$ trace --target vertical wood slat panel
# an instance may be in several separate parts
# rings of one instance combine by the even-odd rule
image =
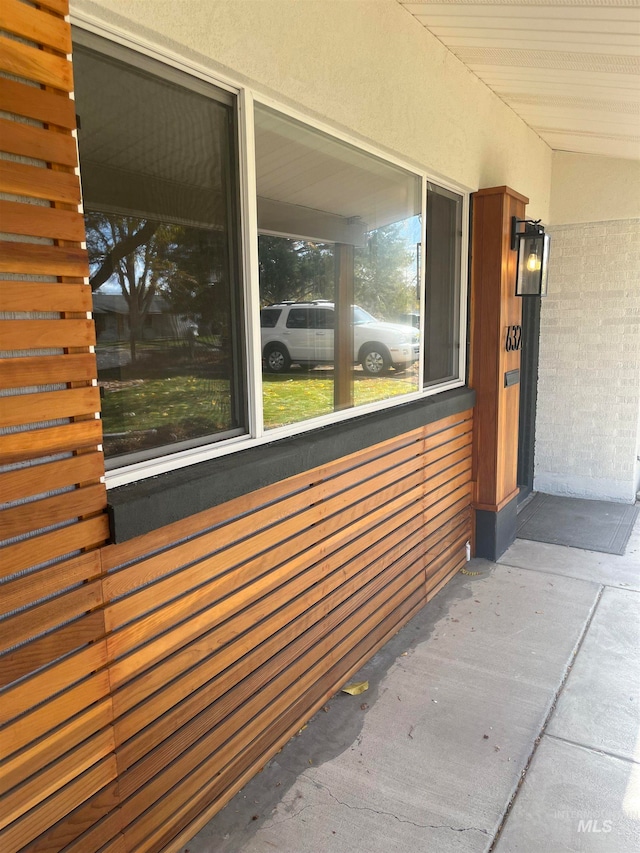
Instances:
[[[66,172],[56,172],[32,165],[0,160],[0,190],[7,193],[55,202],[60,202],[77,205],[80,201],[80,186],[75,174]]]
[[[45,90],[16,81],[2,78],[0,82],[0,110],[70,130],[74,129],[76,125],[75,102],[62,93],[50,90]]]
[[[5,506],[0,512],[0,650],[0,747],[7,762],[2,781],[0,848],[8,853],[34,843],[115,780],[117,770],[105,634],[100,553],[95,549],[109,539],[99,423],[93,415],[99,408],[95,356],[89,349],[95,342],[93,323],[85,318],[92,305],[90,287],[82,282],[88,271],[80,198],[75,132],[75,105],[69,94],[72,84],[70,53],[71,37],[67,0],[45,0],[38,5],[6,0],[0,10],[0,71],[20,76],[21,82],[0,76],[0,148],[13,159],[0,161],[0,190],[7,195],[0,205],[1,230],[16,237],[0,244],[0,311],[24,314],[24,320],[0,320],[3,351],[23,351],[24,357],[5,357],[0,363],[0,384],[10,392],[0,398],[0,466],[21,461],[25,467],[0,471],[0,488]],[[102,817],[88,811],[84,829]],[[54,279],[50,282],[28,281],[43,274]],[[65,454],[66,459],[48,460],[52,453]],[[54,319],[43,320],[41,312],[54,312]],[[108,808],[118,807],[112,791]]]
[[[2,8],[0,12],[0,28],[22,38],[54,49],[66,55],[71,52],[71,39],[69,29],[64,20],[55,16],[49,15],[16,0],[3,0]]]
[[[37,206],[29,203],[0,201],[0,221],[4,232],[8,233],[74,241],[78,242],[84,240],[84,223],[82,215],[76,211],[61,210],[51,207]]]
[[[71,135],[51,129],[46,129],[8,119],[0,118],[0,150],[22,157],[43,161],[45,163],[58,164],[69,167],[74,167],[77,163],[77,155],[75,141]],[[3,40],[0,36],[0,56]]]
[[[0,242],[0,272],[27,275],[65,276],[80,277],[88,276],[89,268],[86,251],[80,248],[63,246],[50,246],[17,242]],[[0,139],[3,133],[2,120],[0,120]]]
[[[33,311],[35,306],[42,312],[90,312],[92,308],[91,290],[83,284],[48,283],[9,280],[0,282],[0,311],[14,312],[21,311],[28,312]]]
[[[3,397],[0,401],[0,426],[14,426],[73,416],[77,414],[93,414],[99,410],[99,392],[97,387],[87,386],[83,388],[27,394],[14,397]],[[74,321],[83,324],[85,321]],[[30,321],[24,321],[26,325]]]
[[[72,92],[72,77],[71,64],[65,57],[47,53],[35,47],[25,45],[15,40],[0,35],[0,70],[5,71],[11,74],[68,92]]]

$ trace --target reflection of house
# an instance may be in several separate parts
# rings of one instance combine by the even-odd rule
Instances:
[[[129,315],[129,306],[123,294],[105,293],[98,290],[93,295],[93,312],[95,321],[97,342],[108,341],[128,340],[130,334]],[[152,298],[143,318],[142,335],[144,339],[152,339],[160,337],[173,337],[180,336],[182,328],[186,326],[184,321],[169,312],[169,306],[162,296],[157,295]]]
[[[109,0],[71,4],[82,34],[101,32],[116,52],[126,44],[143,71],[155,56],[168,82],[160,118],[166,126],[187,128],[185,145],[177,132],[171,157],[154,159],[143,146],[154,136],[144,127],[113,125],[108,139],[97,135],[86,144],[109,161],[93,171],[95,192],[115,207],[127,160],[135,160],[139,214],[164,213],[175,191],[180,223],[221,225],[221,199],[204,184],[231,186],[234,172],[197,172],[212,150],[221,157],[231,133],[215,148],[197,130],[196,108],[214,87],[213,113],[238,116],[237,157],[262,144],[261,174],[269,176],[267,199],[250,192],[255,163],[242,172],[240,211],[229,212],[248,282],[238,325],[244,367],[235,404],[253,417],[261,406],[246,388],[260,377],[260,352],[251,343],[258,326],[255,237],[260,220],[265,231],[313,236],[331,236],[348,272],[361,229],[350,208],[326,215],[332,197],[365,198],[375,210],[389,173],[417,175],[427,198],[427,177],[443,222],[465,240],[456,218],[474,192],[470,370],[453,381],[380,410],[342,412],[332,421],[273,440],[259,430],[232,435],[229,445],[185,448],[180,462],[144,458],[131,470],[105,472],[93,345],[97,334],[125,336],[122,298],[99,297],[92,322],[78,174],[72,48],[64,0],[49,0],[40,7],[9,3],[0,66],[10,77],[2,88],[3,132],[3,230],[18,236],[2,246],[3,351],[2,372],[1,456],[3,616],[0,722],[11,757],[4,784],[2,848],[76,852],[176,850],[262,766],[343,681],[464,565],[467,540],[499,549],[513,532],[517,502],[518,386],[504,381],[521,368],[535,397],[535,368],[501,346],[505,326],[519,323],[521,307],[513,295],[514,254],[509,247],[509,215],[541,217],[555,234],[548,302],[542,307],[536,477],[548,488],[632,501],[637,488],[640,373],[637,168],[621,122],[616,156],[609,156],[613,133],[549,131],[556,152],[396,2],[258,1],[156,5]],[[117,109],[120,98],[157,117],[158,111],[142,94],[75,75],[94,96],[94,113]],[[289,156],[304,140],[276,135],[279,112],[294,106],[295,128],[314,126],[309,146],[318,145],[313,175]],[[324,139],[341,140],[345,167],[362,162],[356,194],[340,176],[340,157],[326,158]],[[170,322],[159,300],[149,315],[152,335]],[[186,76],[193,109],[185,110],[176,68]],[[535,305],[525,311],[531,341],[537,341]],[[252,99],[262,101],[260,128],[254,133]],[[300,197],[289,179],[294,175],[309,181]],[[548,82],[535,93],[536,110],[544,107]],[[547,71],[553,52],[546,43],[540,59]],[[91,192],[92,163],[83,168]],[[466,327],[454,347],[465,348]]]

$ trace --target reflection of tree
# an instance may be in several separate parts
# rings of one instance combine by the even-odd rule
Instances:
[[[136,342],[141,340],[144,321],[156,296],[161,296],[174,315],[188,318],[211,333],[228,334],[229,314],[228,254],[224,234],[212,230],[151,221],[129,216],[92,212],[88,212],[85,217],[92,286],[94,291],[110,279],[117,281],[128,309],[129,341],[132,362],[136,362]]]
[[[300,301],[321,298],[332,299],[334,289],[334,270],[333,251],[330,245],[267,235],[260,235],[259,241],[260,296],[262,305],[289,300]]]
[[[363,249],[357,249],[355,253],[355,301],[378,318],[391,319],[417,308],[415,282],[406,284],[407,269],[415,269],[415,244],[407,241],[405,223],[401,222],[379,228],[369,233],[367,244]]]
[[[121,239],[119,243],[113,243],[111,247],[104,231],[100,229],[100,225],[106,226],[115,220],[121,221],[124,217],[112,217],[108,218],[103,215],[95,213],[88,213],[86,224],[89,242],[89,250],[92,261],[97,261],[98,254],[102,253],[98,267],[93,273],[90,280],[92,291],[96,290],[104,283],[115,274],[118,262],[151,239],[158,228],[159,223],[141,220],[139,229],[133,228],[129,234]],[[98,232],[102,237],[102,241],[90,239],[95,236],[94,231]],[[113,238],[114,230],[112,225],[111,232]]]
[[[392,319],[417,308],[415,282],[407,283],[407,271],[415,269],[415,243],[407,241],[405,222],[379,228],[369,233],[366,245],[355,252],[355,301],[377,317]],[[332,299],[334,295],[334,268],[333,249],[331,245],[271,236],[261,235],[259,239],[260,295],[262,305],[284,301],[301,301],[320,298]]]
[[[225,234],[217,231],[179,226],[168,226],[168,242],[164,261],[163,292],[174,313],[188,318],[199,325],[201,332],[224,335],[229,333],[230,300],[228,275],[229,261]]]
[[[120,287],[128,308],[129,338],[132,363],[136,361],[136,341],[141,339],[143,322],[158,288],[161,270],[160,262],[166,242],[163,238],[161,225],[132,217],[89,212],[85,216],[88,252],[93,272],[90,282],[94,290],[111,277],[115,277]]]

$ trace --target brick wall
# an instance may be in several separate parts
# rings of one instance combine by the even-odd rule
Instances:
[[[559,225],[548,229],[552,236],[549,293],[542,305],[534,488],[539,491],[590,498],[632,502],[640,485],[639,445],[640,423],[640,219]]]

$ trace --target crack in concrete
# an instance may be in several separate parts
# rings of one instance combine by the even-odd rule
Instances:
[[[280,820],[272,820],[269,826],[274,827],[283,824],[292,820],[296,818],[304,811],[308,808],[310,808],[312,804],[305,804],[296,812]]]
[[[373,807],[352,805],[341,800],[333,794],[329,788],[316,780],[313,781],[314,786],[323,790],[338,804],[351,810],[368,811],[378,815],[390,817],[401,823],[405,823],[418,828],[446,829],[456,832],[476,832],[486,835],[490,834],[488,830],[482,829],[475,827],[456,827],[445,824],[424,824],[418,823],[383,810],[374,809]],[[281,820],[272,822],[270,826],[275,826],[289,821],[299,816],[304,810],[313,806],[313,804],[308,803],[295,813]]]

